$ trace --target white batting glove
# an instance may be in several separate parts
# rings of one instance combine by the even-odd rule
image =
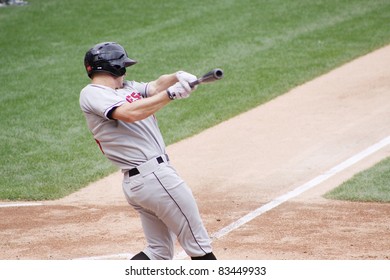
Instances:
[[[168,96],[171,100],[178,99],[188,98],[192,90],[188,83],[189,82],[177,82],[172,86],[167,89],[167,92]]]
[[[183,83],[184,82],[189,83],[193,82],[197,80],[197,77],[194,75],[184,71],[179,71],[177,72],[176,73],[176,78],[177,78],[179,82]],[[196,89],[197,87],[198,86],[194,86],[192,89],[192,91]]]

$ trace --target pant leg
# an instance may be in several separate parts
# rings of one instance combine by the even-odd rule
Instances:
[[[151,211],[143,207],[139,202],[147,200],[148,194],[145,190],[144,178],[140,175],[133,178],[125,177],[123,181],[123,190],[128,203],[139,213],[145,237],[148,245],[144,250],[144,252],[151,260],[165,260],[173,258],[174,250],[174,241],[176,240],[175,236],[161,220]]]
[[[211,246],[211,242],[201,219],[197,205],[190,189],[170,165],[162,165],[156,171],[143,177],[139,175],[133,177],[123,184],[125,194],[130,204],[140,213],[146,238],[149,244],[147,252],[154,258],[161,254],[157,248],[169,248],[167,234],[175,233],[181,245],[188,255],[192,257],[202,256],[212,251]]]
[[[202,256],[211,252],[212,252],[211,241],[202,221],[196,202],[191,190],[186,183],[182,180],[171,166],[166,166],[168,167],[157,170],[154,174],[160,186],[165,193],[164,198],[161,202],[161,205],[158,213],[159,217],[168,227],[172,231],[176,234],[179,242],[188,255],[192,257]]]
[[[168,228],[161,220],[152,213],[143,209],[139,210],[141,221],[145,236],[148,246],[144,249],[144,253],[151,259],[154,260],[168,260],[173,259],[174,253],[174,242],[176,239],[175,235]]]

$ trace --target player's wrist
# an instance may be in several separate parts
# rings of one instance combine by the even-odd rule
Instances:
[[[167,93],[168,97],[172,100],[179,99],[188,98],[192,90],[191,89],[188,83],[184,82],[177,82],[177,83],[171,86],[167,89]]]

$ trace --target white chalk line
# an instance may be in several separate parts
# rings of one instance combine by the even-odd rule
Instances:
[[[225,227],[221,229],[215,233],[211,235],[211,239],[218,239],[226,235],[234,230],[251,221],[255,218],[273,209],[287,201],[298,196],[303,193],[317,186],[326,180],[351,166],[388,145],[390,144],[390,135],[375,144],[355,155],[304,184],[283,195],[276,198],[264,205],[258,208]],[[175,259],[181,259],[187,257],[186,253],[182,251],[175,256]]]
[[[0,208],[15,207],[27,207],[38,206],[42,206],[45,204],[41,203],[2,203],[4,204],[0,204]]]
[[[332,168],[308,182],[281,196],[278,197],[266,204],[260,207],[215,233],[212,236],[213,239],[217,239],[222,237],[232,231],[249,222],[262,214],[267,212],[272,209],[291,199],[296,197],[305,192],[317,186],[331,177],[344,170],[365,158],[381,149],[386,146],[390,144],[390,136],[386,138],[375,144],[355,155],[336,166]]]
[[[355,164],[390,144],[390,135],[382,140],[353,156],[304,184],[283,195],[276,198],[251,212],[211,235],[212,240],[218,239],[224,236],[256,218],[257,217],[273,209],[287,201],[298,196],[303,193],[317,186],[330,178]],[[100,259],[129,257],[134,256],[131,254],[117,254],[115,255],[99,256],[87,258],[82,258],[85,259],[96,260]],[[184,250],[175,255],[174,259],[183,259],[187,257],[187,255]]]

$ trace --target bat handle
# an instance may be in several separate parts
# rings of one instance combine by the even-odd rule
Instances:
[[[200,80],[198,79],[194,81],[189,83],[189,85],[192,89],[193,88],[197,85],[200,84]]]

